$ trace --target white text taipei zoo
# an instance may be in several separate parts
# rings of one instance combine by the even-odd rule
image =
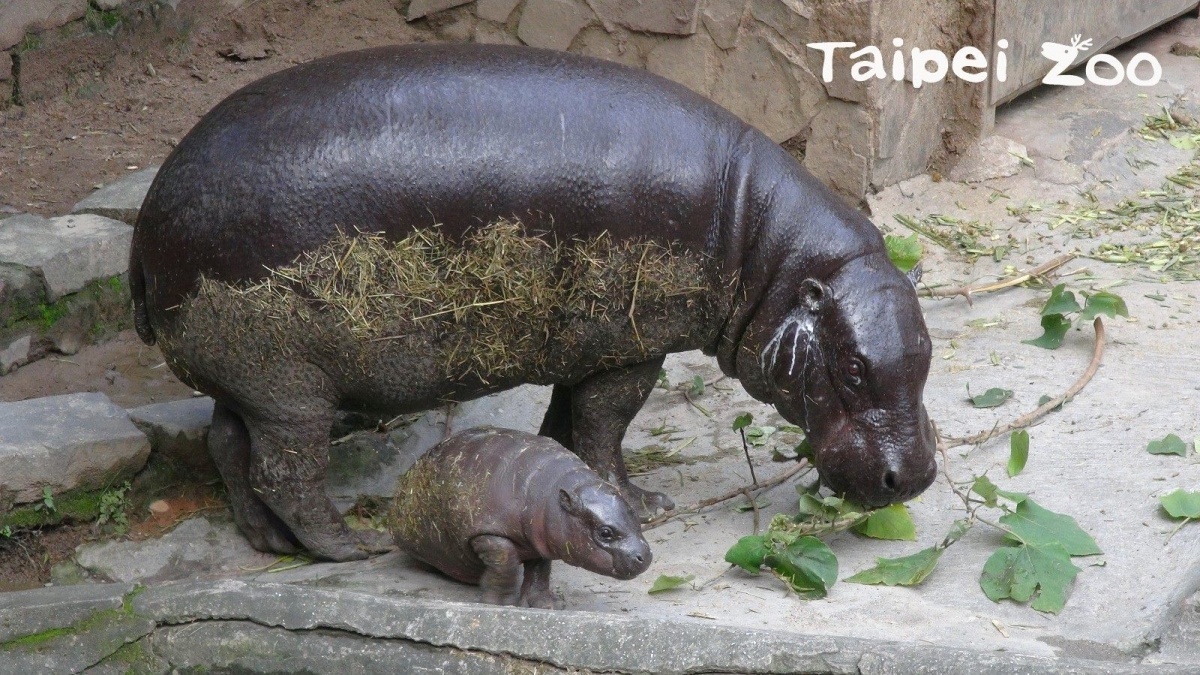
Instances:
[[[892,41],[894,49],[888,69],[882,50],[874,46],[866,46],[848,55],[855,62],[850,69],[851,78],[859,82],[890,77],[897,82],[910,78],[914,88],[944,80],[950,72],[963,81],[982,84],[989,76],[989,68],[994,65],[994,79],[999,82],[1007,82],[1009,40],[998,40],[995,64],[990,64],[984,53],[974,46],[963,47],[950,58],[940,50],[911,48],[906,56],[903,39],[897,38]],[[1135,85],[1147,87],[1156,85],[1162,78],[1162,66],[1152,54],[1138,53],[1126,66],[1110,54],[1099,54],[1088,59],[1085,70],[1088,82],[1102,86],[1116,86],[1127,79]],[[1048,42],[1042,44],[1041,55],[1054,63],[1054,67],[1041,81],[1046,84],[1064,86],[1081,86],[1086,82],[1082,77],[1064,74],[1071,68],[1079,54],[1091,47],[1092,40],[1083,41],[1077,34],[1070,45]],[[858,45],[852,42],[822,42],[807,44],[809,48],[821,51],[824,55],[821,76],[825,83],[833,82],[834,53],[841,49],[856,49]],[[1114,72],[1101,74],[1096,68],[1103,63]],[[1146,67],[1150,70],[1149,77],[1142,76]]]

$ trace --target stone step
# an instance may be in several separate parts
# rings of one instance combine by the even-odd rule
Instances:
[[[149,439],[154,452],[168,459],[175,465],[196,472],[215,475],[216,470],[211,461],[207,448],[207,437],[213,414],[213,400],[207,396],[145,405],[128,411],[131,420]]]
[[[140,470],[147,460],[150,450],[150,441],[130,420],[128,414],[101,393],[79,393],[0,404],[0,505],[26,504],[42,500],[44,487],[56,496],[67,492],[99,490],[118,484]]]
[[[70,215],[47,219],[36,215],[22,214],[0,220],[0,263],[28,268],[41,275],[44,280],[47,300],[53,302],[66,295],[80,291],[91,281],[123,275],[127,269],[133,228],[123,222],[92,214]]]
[[[142,204],[159,167],[152,166],[130,174],[102,187],[76,204],[72,210],[72,214],[94,214],[121,221],[130,225],[134,224]]]

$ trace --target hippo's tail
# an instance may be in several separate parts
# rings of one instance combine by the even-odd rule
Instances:
[[[140,253],[140,243],[136,231],[131,247],[129,271],[130,290],[134,306],[134,324],[137,334],[144,343],[153,346],[156,342],[156,336],[150,323],[146,306],[146,290],[145,275]]]

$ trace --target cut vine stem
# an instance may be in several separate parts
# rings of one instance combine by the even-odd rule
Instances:
[[[750,493],[758,493],[774,487],[784,482],[802,471],[811,468],[807,458],[798,459],[796,466],[786,470],[768,480],[752,485],[739,487],[727,493],[663,513],[642,525],[643,531],[651,529],[682,515],[696,513],[703,509],[734,498],[740,495],[749,496]]]
[[[1047,402],[1029,413],[1020,417],[1005,425],[995,427],[991,430],[965,437],[938,437],[939,450],[945,450],[966,445],[979,445],[1011,431],[1027,428],[1077,395],[1090,381],[1100,366],[1105,347],[1105,330],[1101,317],[1097,316],[1093,324],[1095,332],[1095,345],[1092,358],[1088,367],[1076,382],[1060,396]]]
[[[973,295],[997,291],[1019,285],[1043,276],[1061,267],[1075,258],[1075,254],[1067,254],[1053,259],[1026,272],[1008,279],[989,284],[978,286],[963,286],[948,288],[922,288],[919,293],[924,297],[941,298],[964,297],[970,305]]]

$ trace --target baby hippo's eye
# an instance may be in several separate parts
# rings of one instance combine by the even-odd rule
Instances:
[[[600,540],[606,542],[614,540],[616,537],[616,533],[612,527],[608,526],[601,526],[597,531],[597,535]]]
[[[845,383],[851,387],[860,385],[865,374],[865,367],[859,359],[855,358],[851,358],[845,366]]]

